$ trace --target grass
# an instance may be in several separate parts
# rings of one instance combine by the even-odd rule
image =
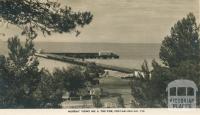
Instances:
[[[110,102],[113,103],[117,103],[117,99],[120,94],[124,100],[125,105],[126,107],[130,107],[130,100],[132,100],[131,90],[130,88],[130,84],[129,86],[130,81],[126,79],[122,79],[118,77],[104,77],[106,78],[101,78],[100,81],[100,86],[103,90],[104,94],[108,94],[107,95],[101,96],[101,102],[104,103]],[[66,101],[62,104],[65,105],[70,103],[74,105],[74,104],[89,103],[87,104],[92,103],[90,99],[86,99],[88,100],[81,100],[83,101],[78,100],[69,102],[70,101]],[[65,107],[64,105],[63,107]]]
[[[100,81],[100,85],[102,88],[117,89],[125,89],[130,88],[130,81],[125,79],[122,79],[118,77],[103,77],[105,78],[101,78]]]
[[[102,101],[105,102],[113,102],[115,100],[116,102],[116,98],[120,95],[123,97],[125,104],[129,104],[132,99],[130,84],[130,81],[126,79],[122,79],[118,77],[104,77],[106,78],[101,78],[100,81],[100,86],[103,90],[103,92],[108,93],[109,93],[109,96],[108,96],[104,98],[102,98]],[[127,107],[130,107],[130,105],[127,105]]]

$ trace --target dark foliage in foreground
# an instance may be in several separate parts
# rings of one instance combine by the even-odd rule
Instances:
[[[199,26],[197,25],[195,16],[191,13],[189,13],[186,18],[184,18],[176,23],[171,29],[171,33],[170,35],[165,37],[162,43],[160,50],[160,58],[165,65],[171,67],[177,67],[182,61],[189,60],[194,63],[199,63],[200,59],[200,49],[199,30]]]
[[[62,8],[58,2],[53,2],[49,0],[44,1],[38,0],[1,0],[0,3],[0,15],[1,21],[6,21],[9,23],[16,25],[23,30],[21,34],[23,35],[25,34],[29,36],[29,38],[35,38],[37,35],[37,30],[41,31],[43,34],[47,34],[50,35],[52,31],[53,32],[60,32],[58,33],[75,31],[78,35],[80,32],[75,28],[78,26],[82,27],[90,23],[93,17],[93,15],[89,12],[76,12],[72,11],[71,7],[64,6],[66,7]]]
[[[55,108],[60,107],[60,103],[63,101],[62,97],[64,93],[73,91],[73,96],[79,95],[80,90],[92,86],[96,78],[98,78],[98,73],[100,73],[103,71],[100,69],[96,69],[94,65],[89,65],[86,67],[81,67],[77,66],[66,69],[56,69],[51,75],[47,70],[38,68],[39,63],[37,59],[34,55],[35,50],[34,50],[32,42],[27,40],[23,46],[17,37],[13,37],[8,40],[8,47],[10,51],[9,53],[9,57],[0,56],[0,108]],[[86,91],[88,90],[83,90]],[[83,92],[86,93],[88,92]]]
[[[29,107],[29,105],[35,105],[32,103],[35,103],[34,96],[34,92],[37,88],[39,81],[40,83],[40,78],[41,72],[38,68],[38,63],[37,59],[33,56],[34,52],[33,46],[32,42],[26,41],[24,46],[20,45],[20,41],[17,37],[13,37],[8,40],[8,47],[10,51],[9,53],[9,57],[4,59],[5,60],[0,60],[4,63],[0,66],[2,71],[0,78],[2,83],[3,83],[2,87],[0,87],[1,91],[1,104],[5,105],[9,107],[21,106],[25,107]]]
[[[197,87],[200,87],[200,67],[199,63],[200,59],[200,51],[199,36],[198,31],[199,33],[199,28],[196,23],[195,16],[192,13],[188,14],[186,18],[184,18],[176,23],[171,29],[171,35],[166,37],[162,43],[162,45],[160,51],[160,58],[164,65],[164,66],[159,64],[154,60],[152,61],[152,65],[153,69],[151,72],[148,68],[148,66],[146,60],[142,66],[142,70],[143,74],[139,75],[139,77],[133,79],[132,84],[131,83],[132,94],[134,98],[134,103],[135,107],[167,107],[167,97],[166,88],[169,82],[170,82],[177,79],[186,79],[194,81],[196,83]],[[197,103],[199,106],[199,91],[197,94]]]
[[[26,40],[25,45],[22,45],[17,37],[10,38],[8,41],[9,57],[7,58],[4,56],[0,56],[0,108],[39,108],[60,107],[60,102],[62,102],[62,94],[68,91],[85,87],[85,82],[89,81],[93,81],[93,75],[98,75],[94,72],[90,77],[89,71],[85,71],[89,78],[90,79],[85,79],[85,76],[83,76],[81,69],[73,68],[69,70],[61,70],[57,69],[52,76],[47,70],[38,68],[39,63],[37,59],[34,55],[35,51],[33,41],[33,39],[37,37],[39,31],[46,35],[51,35],[52,32],[56,32],[61,33],[65,32],[67,33],[72,31],[76,32],[76,36],[80,34],[80,33],[77,27],[82,27],[90,23],[93,17],[93,15],[89,12],[76,12],[72,11],[71,7],[63,7],[57,2],[53,2],[49,0],[44,1],[38,0],[0,0],[0,21],[7,22],[13,24],[22,29],[21,34],[26,36]],[[77,81],[82,83],[79,85],[75,84]],[[90,70],[90,67],[86,67],[86,70]],[[62,78],[58,76],[63,75]],[[66,80],[72,80],[66,82]]]

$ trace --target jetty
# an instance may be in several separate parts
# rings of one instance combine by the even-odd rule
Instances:
[[[58,55],[70,57],[84,59],[119,59],[119,55],[116,54],[110,51],[100,51],[98,52],[74,52],[60,53],[48,52],[49,54],[53,54]]]
[[[53,53],[54,54],[50,53],[35,53],[35,56],[44,58],[49,59],[55,60],[67,63],[75,64],[76,65],[87,66],[89,64],[95,64],[96,66],[105,70],[109,70],[116,71],[124,73],[129,73],[127,74],[133,73],[137,71],[142,71],[138,69],[133,69],[121,67],[110,65],[97,63],[95,62],[86,61],[71,57],[60,55]]]

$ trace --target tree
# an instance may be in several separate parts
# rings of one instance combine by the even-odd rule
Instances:
[[[95,70],[94,66],[89,66],[85,67],[77,66],[71,67],[67,69],[55,69],[53,73],[51,74],[46,70],[44,68],[40,70],[38,68],[39,63],[36,57],[34,57],[34,51],[35,51],[33,47],[32,42],[26,41],[24,45],[20,44],[20,39],[17,37],[13,37],[8,40],[9,55],[8,59],[3,56],[0,57],[0,101],[2,105],[0,105],[1,108],[5,107],[6,108],[47,108],[51,107],[55,108],[60,107],[60,103],[63,101],[62,96],[66,91],[71,92],[71,96],[79,96],[80,90],[92,86],[87,84],[93,84],[95,78],[99,76],[99,71]]]
[[[171,35],[166,37],[162,43],[162,45],[160,51],[160,57],[163,62],[163,64],[169,68],[171,73],[175,76],[172,80],[177,79],[186,79],[194,81],[199,88],[200,84],[200,75],[199,70],[200,64],[199,66],[200,58],[200,47],[199,30],[199,26],[197,25],[195,16],[191,13],[189,13],[186,18],[184,18],[176,23],[171,29]]]
[[[142,71],[143,72],[139,73],[139,77],[135,77],[131,82],[132,95],[133,95],[135,102],[133,102],[138,104],[135,104],[137,108],[138,107],[146,107],[151,106],[152,102],[152,90],[150,86],[151,86],[151,82],[150,73],[146,59],[141,67]]]
[[[103,105],[99,96],[95,96],[94,101],[93,99],[93,103],[94,107],[99,108],[103,107]]]
[[[99,83],[99,78],[101,73],[102,75],[105,71],[101,68],[100,69],[97,65],[96,67],[96,64],[92,62],[92,63],[87,64],[86,68],[85,66],[85,71],[84,72],[87,80],[90,81],[91,85],[98,85]]]
[[[53,32],[60,32],[58,33],[75,31],[78,35],[80,32],[75,28],[78,26],[82,27],[90,23],[93,17],[93,15],[89,12],[73,12],[71,8],[66,6],[63,9],[58,2],[54,2],[49,0],[42,0],[44,1],[38,0],[1,0],[0,3],[0,17],[2,21],[6,21],[9,23],[16,25],[20,28],[22,29],[22,35],[27,35],[28,38],[33,38],[37,37],[37,30],[41,31],[44,34],[50,35],[52,31]]]
[[[70,93],[70,96],[84,96],[89,95],[88,91],[90,91],[86,88],[91,87],[90,85],[88,87],[88,83],[91,84],[92,81],[86,77],[88,77],[87,75],[89,75],[86,70],[90,69],[86,67],[77,66],[73,66],[67,69],[65,68],[59,69],[60,68],[55,68],[54,72],[52,74],[48,72],[49,71],[43,69],[43,71],[41,75],[41,80],[39,84],[38,85],[37,89],[34,94],[34,95],[37,100],[37,107],[46,108],[50,108],[48,107],[55,108],[60,107],[60,104],[63,100],[62,96],[68,92]],[[90,76],[89,76],[90,79],[92,77]]]
[[[65,90],[72,93],[73,96],[77,96],[80,90],[85,88],[88,87],[88,88],[93,86],[94,85],[98,84],[98,82],[95,82],[97,77],[99,77],[99,73],[101,71],[96,71],[98,70],[97,68],[94,72],[94,66],[88,66],[84,67],[80,66],[73,66],[66,69],[67,68],[60,69],[56,68],[53,73],[52,76],[54,76],[55,81],[55,85],[56,83],[60,83],[61,87],[60,86],[60,90],[62,86],[64,89]],[[97,74],[98,76],[96,76]]]
[[[169,82],[170,82],[176,79],[177,78],[175,74],[172,71],[171,73],[171,69],[168,69],[170,68],[164,66],[164,67],[159,64],[154,60],[152,62],[153,71],[152,69],[151,74],[151,82],[150,86],[149,86],[151,90],[150,90],[151,92],[152,102],[151,106],[156,107],[166,107],[167,105],[167,97],[166,88]]]
[[[166,66],[173,67],[175,67],[179,65],[182,61],[189,60],[193,61],[195,63],[199,63],[200,57],[200,49],[199,42],[200,44],[199,37],[199,27],[196,23],[196,21],[195,16],[191,13],[189,13],[186,18],[184,18],[176,23],[171,29],[171,35],[165,37],[162,43],[162,45],[160,49],[160,58]]]
[[[20,42],[20,40],[16,35],[15,37],[8,39],[8,49],[10,50],[9,55],[9,60],[12,61],[13,65],[14,63],[16,67],[24,67],[27,63],[29,60],[30,59],[31,61],[30,57],[31,58],[34,58],[29,56],[33,56],[35,52],[34,45],[31,40],[26,39],[24,47],[22,45]],[[34,64],[36,64],[36,67],[39,63],[38,62]],[[35,60],[33,59],[33,60],[33,61],[37,61]]]
[[[118,98],[117,99],[119,109],[120,108],[125,108],[124,100],[120,94]]]
[[[59,76],[54,76],[46,70],[44,69],[41,71],[43,71],[41,75],[41,79],[36,90],[34,94],[34,98],[38,99],[36,100],[37,104],[37,108],[59,108],[61,107],[60,104],[63,100],[62,97],[65,92],[66,91],[64,85],[63,87],[63,83],[66,82],[61,80],[64,80],[60,78],[55,78]],[[59,79],[59,82],[58,80]]]
[[[55,72],[54,70],[53,74],[55,81],[53,82],[58,83],[60,83],[61,87],[62,87],[67,91],[72,92],[70,93],[74,96],[76,96],[79,90],[79,89],[87,87],[86,86],[86,82],[87,82],[85,74],[82,72],[84,72],[84,68],[83,68],[79,66],[73,66],[75,67],[71,67],[68,69],[62,68],[64,69],[55,69]]]
[[[4,78],[7,77],[6,71],[4,70],[6,70],[5,67],[6,60],[5,56],[1,55],[0,58],[0,107],[3,108],[7,106],[9,104],[7,103],[11,103],[12,100],[9,101],[11,102],[6,101],[8,100],[8,98],[6,94],[8,94],[7,89],[8,86],[7,85],[4,81]]]
[[[10,107],[16,106],[17,107],[21,106],[22,107],[34,107],[35,100],[34,95],[33,95],[40,81],[40,76],[41,72],[38,68],[38,64],[37,58],[33,56],[34,51],[33,46],[29,41],[26,41],[24,47],[20,42],[20,41],[17,37],[13,37],[8,40],[8,47],[10,51],[9,56],[4,63],[2,67],[3,69],[2,73],[5,73],[0,78],[4,84],[1,88],[1,90],[6,90],[3,95],[3,100],[5,104],[3,105]]]
[[[148,66],[147,61],[144,61],[144,62],[141,68],[142,68],[142,73],[144,74],[139,74],[139,77],[134,78],[131,82],[132,95],[134,98],[134,107],[166,107],[167,105],[167,100],[166,102],[167,97],[166,92],[166,88],[169,82],[174,80],[177,79],[176,74],[170,69],[166,67],[163,67],[160,65],[154,60],[153,59],[152,64],[153,69],[151,72],[148,68]]]
[[[66,32],[70,32],[74,31],[77,35],[81,34],[77,28],[78,26],[83,27],[91,22],[93,15],[89,12],[76,12],[72,11],[71,7],[61,7],[58,2],[53,2],[49,0],[11,0],[0,0],[0,21],[1,21],[16,25],[18,27],[22,30],[21,34],[26,36],[25,45],[22,45],[18,37],[14,37],[8,40],[8,47],[10,51],[9,53],[9,57],[5,59],[0,59],[0,91],[1,89],[0,95],[1,107],[23,107],[27,108],[38,107],[58,107],[61,100],[61,95],[64,93],[58,88],[63,88],[62,85],[63,82],[57,82],[60,78],[55,78],[51,75],[45,69],[39,70],[38,67],[39,63],[37,59],[34,55],[35,51],[33,41],[37,36],[39,31],[46,35],[51,35],[52,32],[56,32],[61,33]],[[79,78],[76,79],[79,80]]]
[[[166,37],[162,43],[162,45],[160,51],[160,58],[164,65],[165,66],[158,64],[154,59],[152,62],[152,67],[153,67],[152,71],[149,71],[147,64],[144,63],[142,67],[142,73],[144,73],[144,75],[138,77],[133,79],[131,86],[133,98],[135,99],[136,107],[166,107],[167,105],[167,100],[166,88],[169,82],[170,82],[177,79],[186,79],[194,81],[199,88],[200,84],[200,75],[199,71],[200,69],[199,60],[200,62],[199,53],[200,52],[199,45],[199,38],[198,31],[199,33],[199,28],[196,23],[194,15],[192,13],[188,14],[186,18],[184,18],[176,23],[171,29],[171,35]]]

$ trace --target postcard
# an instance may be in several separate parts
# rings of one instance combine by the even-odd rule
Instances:
[[[9,114],[17,113],[22,114],[97,114],[157,114],[161,113],[192,114],[198,114],[200,105],[200,25],[199,0],[0,0],[0,113]]]

